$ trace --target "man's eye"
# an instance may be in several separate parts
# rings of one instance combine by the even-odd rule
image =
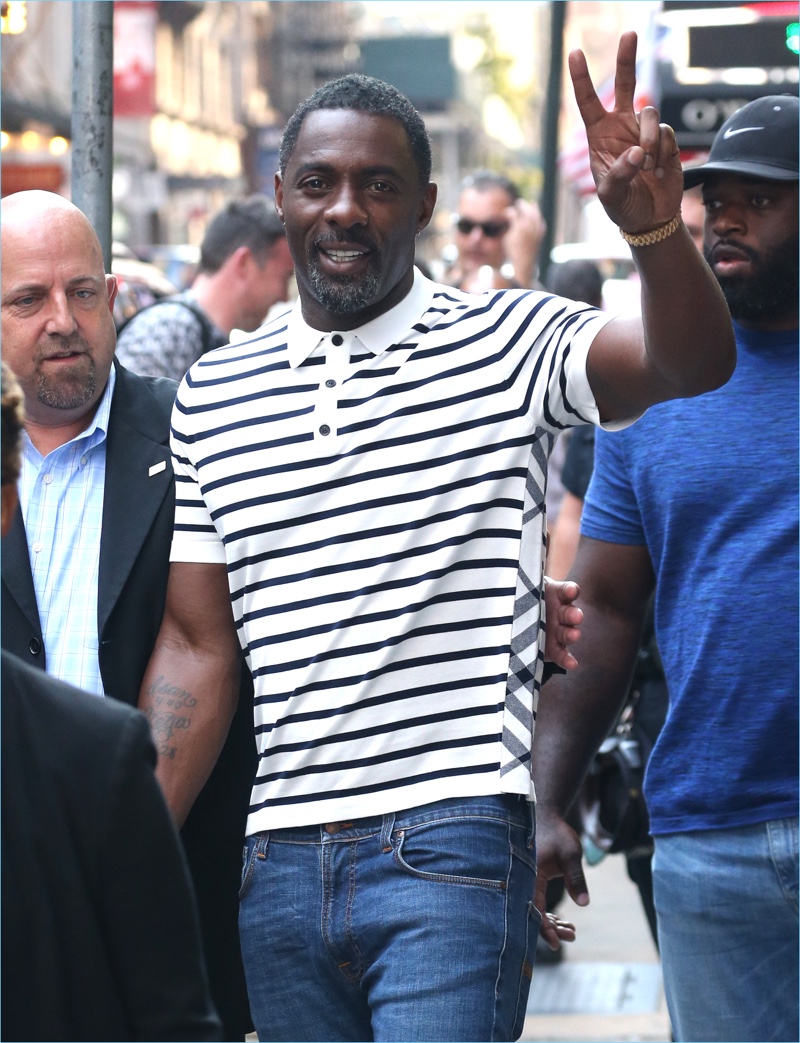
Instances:
[[[305,179],[300,186],[305,189],[315,190],[319,190],[325,187],[325,184],[322,178],[316,177],[312,177]]]
[[[75,296],[81,299],[89,299],[94,296],[94,291],[89,289],[80,289],[75,291]]]
[[[761,209],[770,205],[771,199],[764,195],[759,195],[752,197],[751,204],[754,208]]]
[[[26,296],[16,299],[14,303],[18,306],[24,308],[29,307],[33,305],[36,299],[33,295],[26,295]]]

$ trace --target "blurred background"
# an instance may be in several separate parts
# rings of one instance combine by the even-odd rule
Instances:
[[[582,128],[566,70],[566,53],[582,47],[600,93],[610,103],[617,38],[624,29],[639,32],[638,104],[655,103],[676,130],[685,162],[703,154],[726,115],[757,95],[798,91],[798,3],[654,2],[570,2],[305,0],[196,2],[136,0],[105,2],[2,2],[1,193],[43,187],[76,199],[74,143],[104,98],[93,99],[82,50],[91,31],[75,34],[73,19],[101,8],[109,15],[113,78],[112,146],[95,162],[108,166],[113,267],[123,282],[120,307],[135,310],[150,297],[190,283],[206,223],[230,197],[257,191],[272,195],[279,140],[288,115],[318,84],[355,70],[395,83],[421,111],[432,136],[440,203],[434,220],[420,241],[419,255],[436,275],[451,246],[450,218],[462,176],[480,166],[502,171],[518,182],[527,197],[538,201],[548,224],[545,262],[582,254],[600,260],[616,273],[630,261],[626,246],[611,232],[594,195]]]

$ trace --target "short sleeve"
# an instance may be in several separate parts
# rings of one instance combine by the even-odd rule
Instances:
[[[611,433],[602,431],[596,431],[594,468],[585,499],[581,523],[581,535],[609,542],[639,546],[646,545],[639,505],[631,482],[625,450],[625,433]]]
[[[175,516],[170,561],[191,562],[210,564],[225,564],[226,558],[224,545],[211,517],[201,492],[196,470],[192,458],[192,450],[196,447],[191,431],[192,416],[182,408],[180,398],[183,388],[182,384],[173,410],[170,441],[175,479]]]

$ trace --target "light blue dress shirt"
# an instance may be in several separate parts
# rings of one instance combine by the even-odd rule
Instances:
[[[24,434],[19,490],[35,592],[43,634],[47,673],[89,692],[104,696],[98,657],[98,581],[106,460],[106,441],[115,374],[113,367],[92,423],[81,434],[43,457]]]

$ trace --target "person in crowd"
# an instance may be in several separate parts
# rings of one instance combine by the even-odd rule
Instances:
[[[117,281],[104,273],[101,248],[94,230],[80,210],[60,195],[28,190],[2,199],[2,354],[23,388],[25,408],[19,507],[2,545],[2,646],[33,666],[85,691],[136,705],[141,681],[155,642],[165,602],[175,503],[173,471],[168,442],[170,415],[177,387],[175,380],[135,376],[114,360],[115,332],[112,313]],[[197,894],[213,996],[229,1039],[243,1038],[250,1024],[238,937],[238,890],[249,787],[255,766],[249,674],[225,750],[182,833]],[[174,727],[181,728],[182,695],[172,693]]]
[[[777,94],[744,105],[721,126],[706,163],[685,172],[686,187],[701,184],[705,211],[705,254],[733,315],[739,359],[734,376],[725,386],[693,403],[672,402],[656,405],[635,427],[610,437],[597,432],[594,474],[586,497],[577,560],[569,575],[581,585],[583,616],[581,671],[552,679],[540,704],[533,755],[540,874],[538,903],[547,879],[563,873],[570,895],[582,906],[588,901],[579,838],[562,820],[593,753],[606,734],[628,685],[648,598],[655,588],[655,628],[670,695],[667,717],[648,762],[645,790],[654,842],[653,885],[666,994],[675,1037],[687,1041],[798,1040],[798,99]]]
[[[602,294],[603,276],[598,266],[594,261],[586,259],[575,259],[551,265],[548,276],[548,288],[552,293],[569,299],[586,303],[600,310],[603,304]]]
[[[156,754],[145,718],[136,710],[114,700],[100,700],[48,676],[2,650],[2,1010],[0,1034],[6,1040],[220,1040],[220,1024],[210,1000],[191,885],[179,841],[154,772]],[[16,511],[22,427],[22,393],[10,369],[2,363],[2,532],[7,532]]]
[[[202,242],[198,273],[189,289],[178,295],[163,299],[140,311],[121,327],[118,338],[117,357],[132,372],[142,375],[166,376],[180,381],[191,364],[207,351],[227,343],[234,329],[249,333],[261,326],[273,305],[288,301],[293,264],[281,222],[277,219],[272,201],[265,196],[254,195],[245,199],[230,201],[210,222]]]
[[[453,215],[454,239],[457,256],[446,277],[446,282],[463,287],[464,278],[471,278],[476,271],[484,267],[496,270],[519,287],[538,287],[536,277],[540,244],[546,227],[537,204],[523,199],[517,186],[505,175],[489,170],[479,170],[467,176],[461,184],[457,212]]]
[[[178,392],[171,439],[179,491],[166,612],[140,696],[160,750],[159,775],[176,821],[181,821],[212,764],[235,706],[238,653],[244,647],[255,684],[255,728],[261,756],[253,786],[241,891],[240,925],[251,1006],[259,1038],[277,1040],[481,1040],[518,1038],[525,1014],[538,917],[531,904],[536,868],[529,748],[547,645],[563,667],[578,609],[567,603],[541,623],[547,457],[557,430],[580,422],[622,427],[657,400],[703,393],[727,381],[736,362],[725,298],[679,220],[682,174],[674,135],[652,108],[634,112],[636,35],[619,41],[615,110],[603,109],[580,51],[570,58],[601,200],[634,249],[646,292],[643,318],[619,319],[553,295],[517,289],[478,296],[431,282],[414,270],[414,245],[436,207],[429,137],[420,115],[393,86],[353,74],[323,85],[290,117],[282,141],[275,199],[295,262],[299,303],[247,344],[224,347],[194,365]],[[186,727],[172,729],[170,698],[184,692]]]
[[[684,191],[682,203],[682,218],[698,250],[702,253],[704,248],[703,242],[704,238],[705,209],[703,202],[701,187],[697,185],[693,185]]]

